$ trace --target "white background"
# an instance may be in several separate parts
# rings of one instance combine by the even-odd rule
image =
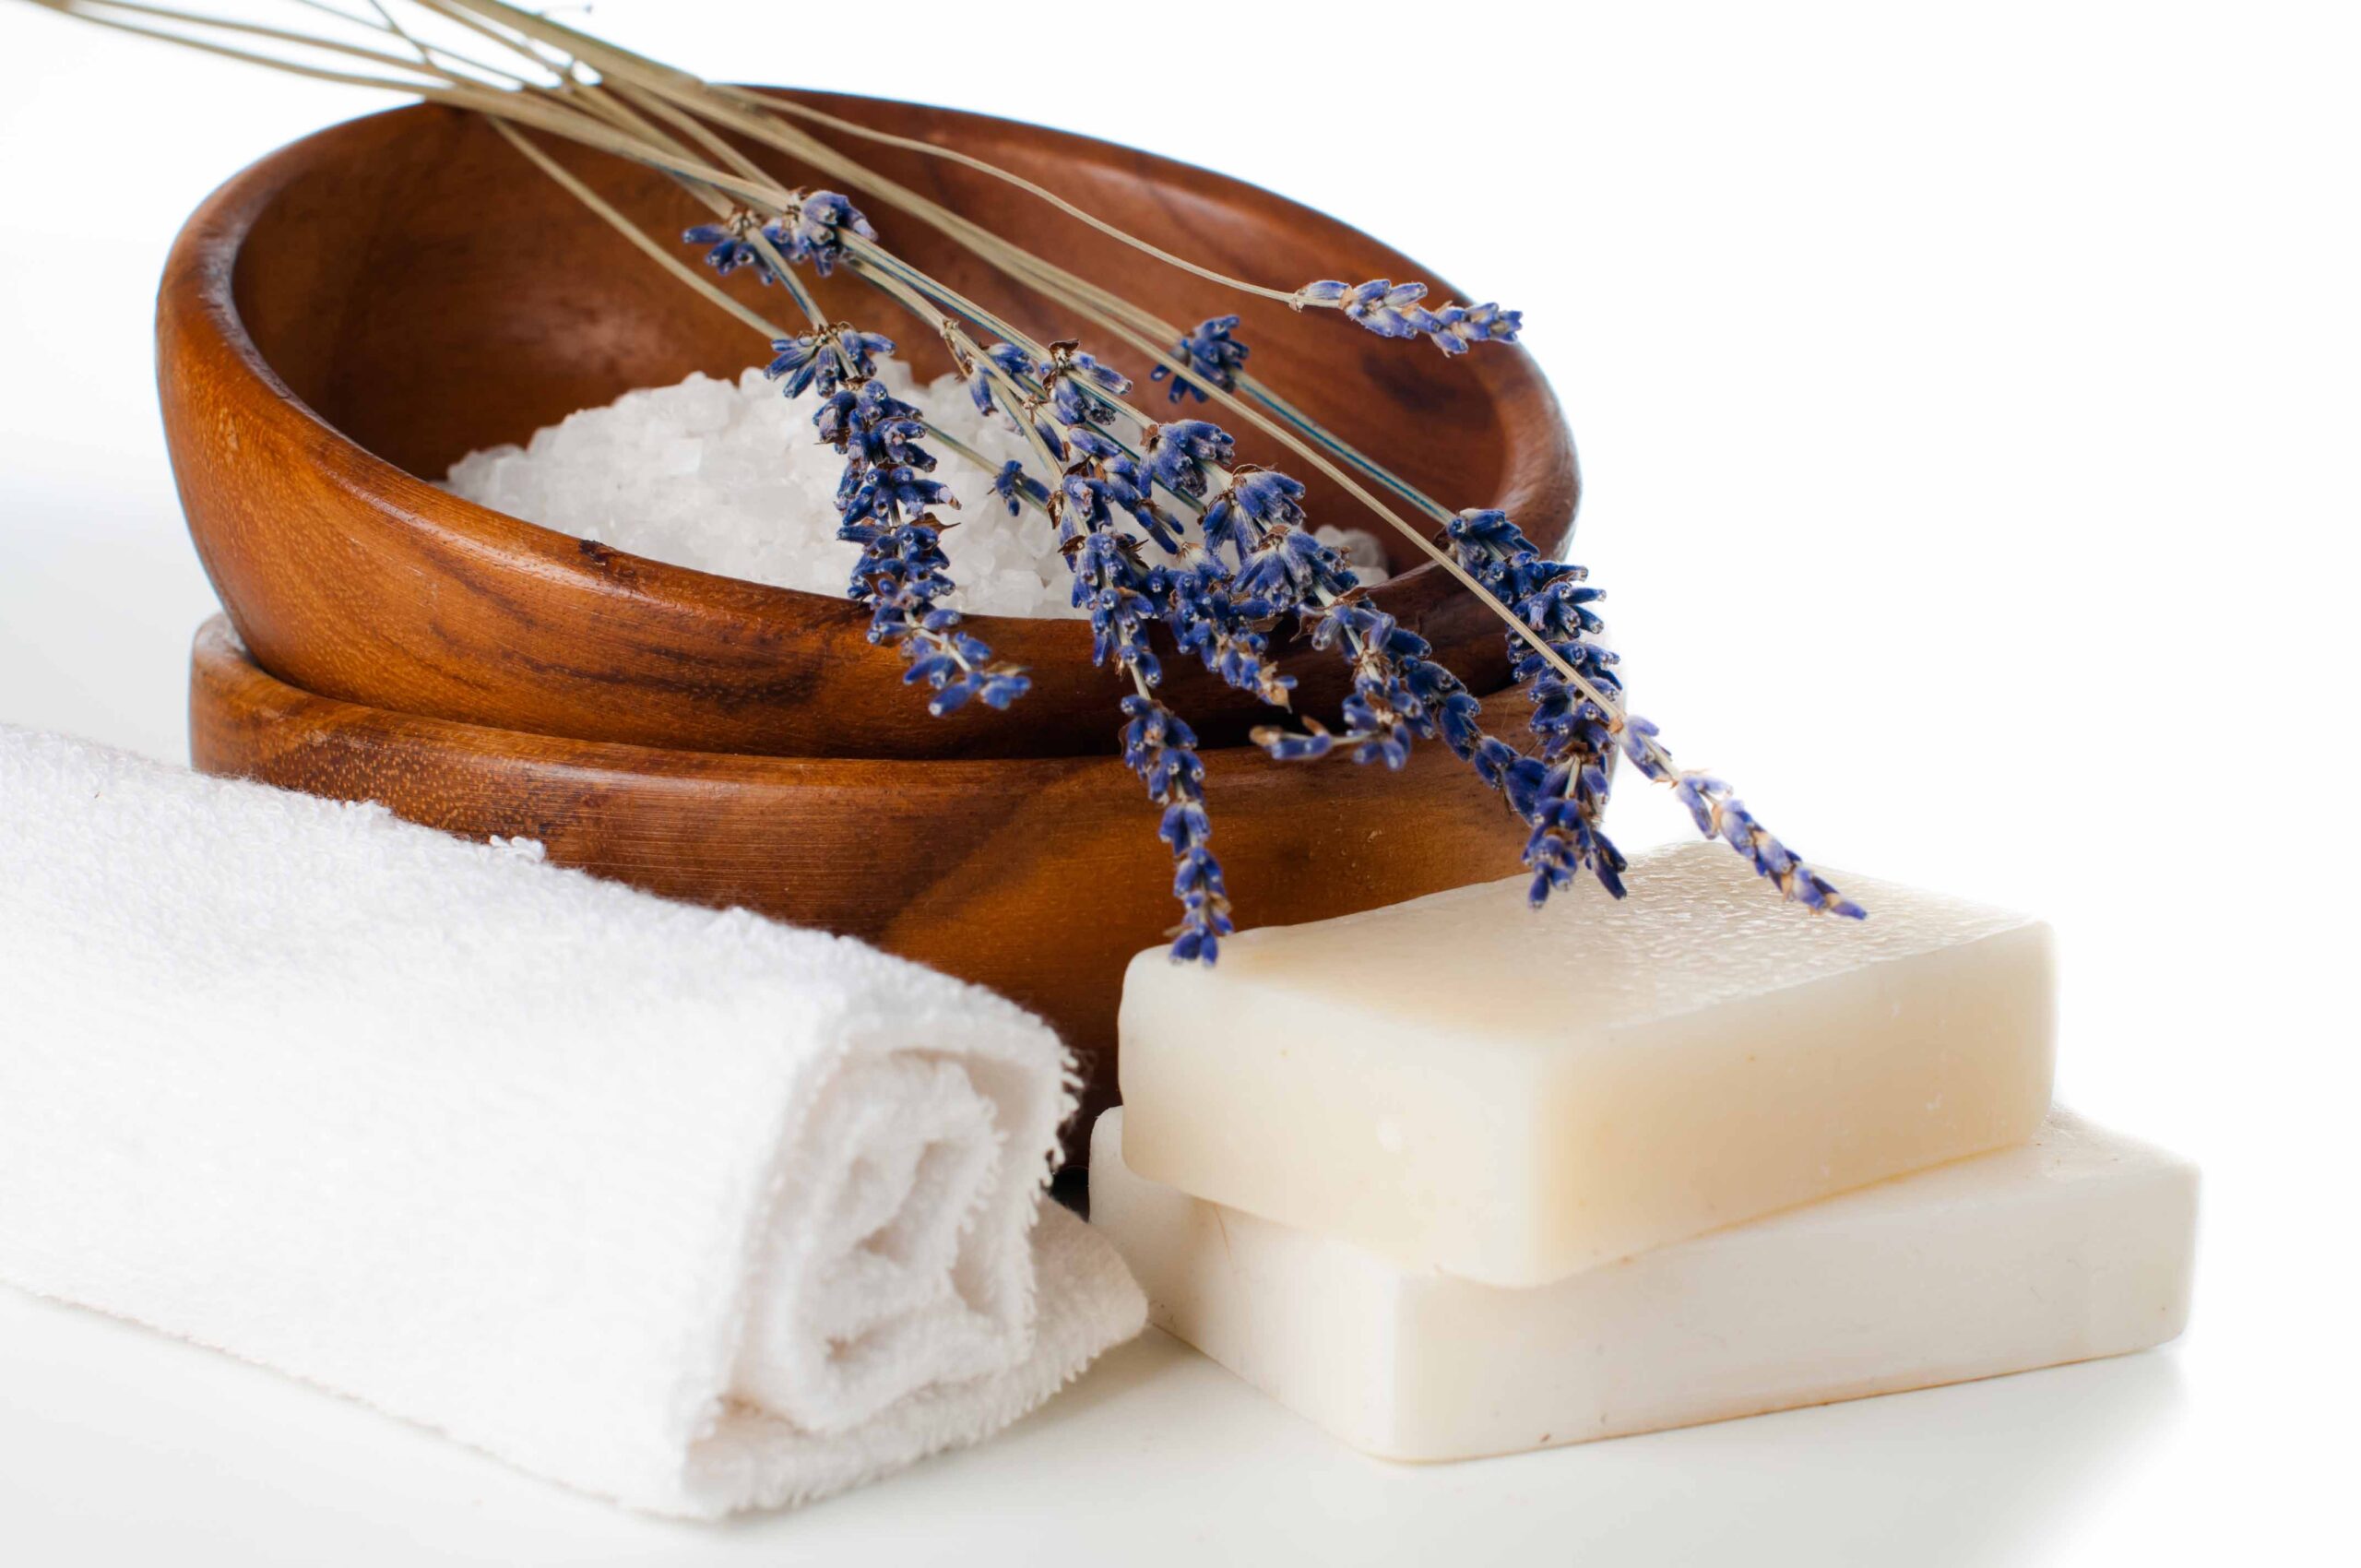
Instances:
[[[873,7],[605,0],[591,26],[705,75],[874,91],[1045,120],[1244,174],[1385,235],[1467,287],[1520,306],[1577,432],[1588,483],[1578,552],[1604,584],[1638,705],[1817,861],[1953,888],[2049,915],[2064,944],[2061,1097],[2099,1119],[2198,1156],[2207,1182],[2195,1327],[2172,1349],[2123,1361],[1481,1465],[1411,1471],[1360,1459],[1153,1334],[1006,1438],[809,1513],[698,1532],[578,1500],[397,1423],[156,1336],[0,1291],[0,1556],[15,1561],[897,1560],[956,1551],[970,1561],[1536,1555],[1588,1562],[2283,1562],[2350,1550],[2355,1103],[2353,603],[2361,373],[2355,12],[2347,6],[1612,6],[1518,20],[1510,8],[1235,5]],[[151,395],[149,303],[169,238],[208,189],[271,147],[376,102],[113,37],[0,3],[0,718],[181,755],[185,642],[211,597],[179,527]],[[1680,832],[1674,807],[1631,784],[1618,814],[1627,845]]]

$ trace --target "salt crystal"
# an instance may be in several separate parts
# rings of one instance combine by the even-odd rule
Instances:
[[[445,486],[458,496],[548,528],[598,540],[631,553],[720,575],[834,596],[844,593],[853,548],[836,539],[836,491],[844,460],[817,439],[811,423],[814,394],[789,402],[758,370],[749,369],[734,383],[694,374],[677,386],[638,389],[537,432],[525,446],[503,445],[469,454],[452,466]],[[934,477],[958,498],[942,542],[958,587],[950,602],[976,613],[1073,619],[1071,578],[1051,529],[1031,509],[1014,518],[989,488],[989,472],[941,447]],[[880,373],[886,389],[992,465],[1030,457],[1028,446],[1003,416],[979,413],[958,378],[946,374],[921,391],[907,365],[888,359]],[[1363,530],[1328,526],[1314,536],[1342,552],[1366,583],[1386,576],[1380,540]]]

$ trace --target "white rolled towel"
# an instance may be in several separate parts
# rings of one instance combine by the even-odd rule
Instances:
[[[145,1323],[354,1396],[567,1484],[652,1511],[698,1516],[810,1500],[1000,1429],[1142,1325],[1145,1303],[1109,1246],[1041,1194],[1071,1088],[1069,1059],[1046,1026],[1003,999],[839,937],[665,901],[540,863],[534,848],[470,844],[359,807],[192,774],[71,740],[0,726],[0,1280]]]

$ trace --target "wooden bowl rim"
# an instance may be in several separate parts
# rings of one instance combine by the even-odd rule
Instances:
[[[256,221],[297,176],[331,160],[362,127],[392,118],[425,119],[462,112],[417,103],[338,122],[268,153],[216,188],[184,225],[165,271],[164,291],[186,291],[196,307],[184,317],[267,395],[240,401],[252,416],[271,421],[357,493],[377,495],[474,552],[504,560],[534,559],[557,575],[578,575],[592,556],[602,572],[628,576],[634,596],[694,615],[708,612],[781,625],[808,624],[815,616],[846,614],[850,601],[839,596],[752,581],[637,555],[548,528],[460,497],[362,446],[298,395],[267,362],[247,330],[235,299],[236,263]],[[1515,515],[1527,499],[1560,491],[1570,498],[1555,551],[1571,541],[1582,491],[1572,434],[1547,378],[1523,345],[1492,345],[1449,362],[1448,373],[1473,374],[1500,411],[1509,440],[1502,493],[1489,504]],[[978,125],[1050,139],[1079,160],[1148,167],[1216,181],[1228,194],[1292,214],[1310,214],[1398,256],[1385,242],[1285,196],[1228,174],[1109,141],[1008,118],[899,100],[798,89],[765,89],[836,109],[867,104],[954,115]],[[1070,651],[1087,624],[1076,619],[968,613],[967,624],[1003,656],[1026,666]],[[1376,608],[1418,595],[1442,574],[1433,561],[1422,561],[1370,590]],[[1523,402],[1510,395],[1520,381],[1535,395]],[[1441,293],[1450,287],[1432,273],[1419,273]],[[1406,354],[1423,346],[1397,344]]]
[[[1153,837],[1154,811],[1120,755],[1097,754],[1057,754],[981,757],[813,756],[714,751],[574,738],[404,712],[310,692],[269,671],[256,660],[224,613],[204,620],[191,641],[192,677],[224,681],[284,711],[303,710],[307,731],[362,731],[451,757],[482,759],[614,779],[626,789],[705,785],[737,790],[860,788],[896,794],[955,797],[1048,786],[1085,774],[1099,774],[1127,801],[1136,794],[1143,832]],[[1365,766],[1337,758],[1282,762],[1252,744],[1200,747],[1223,808],[1240,810],[1258,791],[1293,787],[1309,768]],[[1525,699],[1520,691],[1494,699],[1509,718],[1521,721]],[[1505,815],[1502,844],[1513,844]]]

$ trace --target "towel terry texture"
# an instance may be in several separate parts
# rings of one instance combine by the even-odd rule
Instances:
[[[65,738],[0,726],[0,1280],[146,1323],[359,1397],[563,1482],[655,1512],[700,1516],[815,1499],[1010,1423],[1144,1323],[1145,1302],[1109,1247],[1041,1195],[1071,1087],[1066,1055],[1048,1028],[1007,1001],[843,938],[661,900],[539,862],[535,846],[477,845],[400,822],[385,812],[198,776]]]

